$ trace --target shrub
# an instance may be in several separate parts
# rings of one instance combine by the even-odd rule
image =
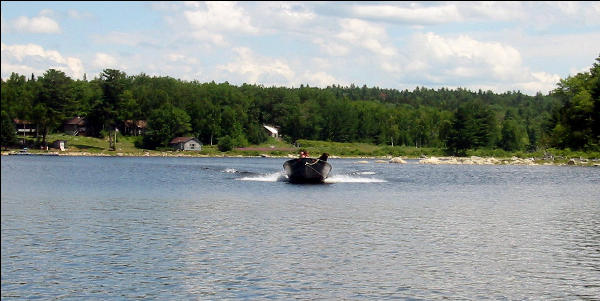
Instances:
[[[230,151],[232,150],[234,146],[234,142],[232,138],[228,135],[227,135],[218,139],[218,148],[221,152],[225,152]]]

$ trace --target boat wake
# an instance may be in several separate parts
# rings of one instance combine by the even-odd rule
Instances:
[[[373,175],[377,173],[370,171],[363,171],[361,172],[356,172],[351,174],[364,175]]]
[[[237,170],[233,168],[227,168],[223,170],[220,171],[223,173],[235,174],[244,175],[256,175],[256,173],[247,171],[243,171]]]
[[[388,182],[381,179],[366,177],[362,177],[354,175],[332,175],[324,180],[324,182],[329,184],[334,183],[377,183]],[[288,182],[288,178],[285,174],[281,172],[276,173],[260,175],[255,175],[238,178],[235,180],[246,181],[269,182]]]
[[[380,183],[387,182],[386,180],[380,179],[367,177],[363,177],[351,175],[334,175],[325,179],[324,183]]]
[[[238,178],[237,180],[245,181],[249,181],[270,182],[287,182],[287,176],[281,172],[280,172],[275,173],[262,175],[246,176],[247,177]]]

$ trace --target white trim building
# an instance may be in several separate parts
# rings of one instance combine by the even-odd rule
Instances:
[[[274,138],[278,139],[279,137],[278,133],[278,129],[273,126],[267,125],[263,125],[263,127],[269,131],[269,135]]]
[[[187,151],[201,151],[202,149],[202,144],[200,141],[193,137],[176,137],[170,141],[169,146],[171,146],[174,150]]]

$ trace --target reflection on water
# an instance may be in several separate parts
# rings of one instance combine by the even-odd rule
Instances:
[[[600,171],[596,168],[531,166],[442,166],[370,164],[354,164],[352,160],[332,159],[333,172],[326,185],[295,185],[287,183],[282,171],[282,160],[263,158],[250,159],[226,158],[19,158],[2,156],[2,299],[231,299],[387,299],[593,299],[598,297],[600,274]]]

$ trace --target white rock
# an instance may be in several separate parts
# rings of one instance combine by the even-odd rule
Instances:
[[[395,163],[402,164],[406,164],[407,162],[400,157],[394,157],[389,160],[389,163]]]

